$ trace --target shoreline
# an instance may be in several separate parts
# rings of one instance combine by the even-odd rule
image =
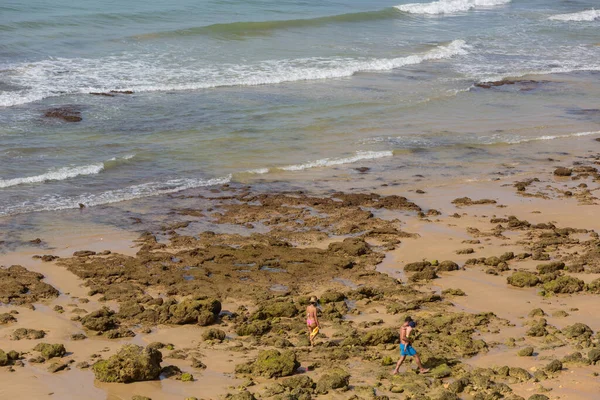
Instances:
[[[423,393],[439,396],[462,376],[479,372],[493,382],[506,383],[514,394],[527,398],[536,392],[552,398],[587,399],[597,388],[598,365],[584,365],[588,351],[598,347],[598,335],[586,342],[562,337],[561,330],[576,323],[585,323],[596,335],[600,328],[600,319],[592,310],[598,295],[584,292],[538,296],[539,288],[515,288],[505,282],[515,270],[535,271],[537,265],[564,259],[568,265],[597,241],[594,233],[600,231],[597,207],[598,174],[590,170],[575,172],[569,177],[553,177],[554,167],[544,165],[517,178],[523,182],[537,177],[541,182],[531,182],[522,193],[514,185],[514,176],[498,181],[458,183],[429,187],[425,178],[419,183],[424,193],[412,192],[401,186],[380,186],[376,199],[338,193],[342,206],[328,200],[320,202],[305,194],[262,193],[236,185],[219,187],[211,198],[182,193],[182,203],[199,202],[198,209],[175,207],[179,214],[163,209],[164,220],[176,219],[135,244],[138,233],[107,227],[102,235],[93,234],[48,239],[46,248],[34,248],[0,255],[0,266],[19,264],[46,277],[44,281],[62,292],[57,298],[33,302],[35,311],[21,306],[0,306],[0,314],[17,309],[16,321],[0,326],[0,350],[26,352],[23,367],[1,368],[0,375],[14,383],[0,388],[0,397],[29,394],[31,398],[46,398],[51,391],[58,398],[128,399],[137,394],[155,399],[217,398],[246,391],[266,397],[280,381],[235,371],[236,366],[252,360],[263,350],[293,351],[301,364],[302,374],[317,382],[332,368],[342,367],[350,374],[348,391],[330,389],[329,394],[308,393],[315,398],[372,398],[376,395],[400,398]],[[136,335],[130,338],[109,339],[82,328],[81,321],[71,321],[75,307],[90,312],[106,305],[117,312],[129,299],[122,293],[89,295],[90,286],[100,286],[113,278],[97,273],[87,265],[122,254],[125,261],[163,252],[204,265],[213,253],[224,258],[218,247],[225,245],[235,249],[253,245],[267,253],[265,270],[228,263],[210,265],[205,276],[224,274],[206,293],[210,297],[220,295],[222,312],[216,324],[156,326],[123,316],[120,323]],[[75,368],[77,362],[91,362],[93,352],[106,359],[127,342],[145,346],[153,342],[166,343],[189,354],[199,354],[207,369],[192,368],[189,359],[166,358],[170,351],[163,351],[163,366],[174,365],[195,376],[194,383],[168,379],[128,384],[93,383],[93,371]],[[445,365],[451,373],[439,378],[415,375],[404,367],[400,378],[390,378],[386,357],[397,358],[395,338],[382,337],[407,313],[423,320],[423,341],[414,344],[434,369]],[[302,299],[311,293],[320,296],[340,292],[343,300],[322,303],[324,334],[315,350],[302,345]],[[528,252],[540,242],[540,236],[566,227],[575,229],[564,240],[542,247],[551,260],[507,260],[509,271],[466,262],[470,259]],[[35,365],[27,360],[37,354],[31,349],[39,342],[64,343],[68,353],[61,361],[76,360],[70,370],[53,373],[45,372],[51,361]],[[434,354],[444,328],[431,329],[443,313],[464,322],[470,340],[445,349],[449,354]],[[293,311],[261,320],[270,323],[271,331],[257,336],[238,336],[240,326],[248,326],[256,310],[265,310],[280,301],[293,304]],[[414,273],[403,270],[407,264],[425,260],[453,260],[461,270],[436,273],[437,279],[412,280]],[[184,278],[173,293],[155,282],[148,282],[146,293],[155,298],[173,297],[181,302],[193,295]],[[578,361],[563,361],[565,370],[540,379],[533,376],[554,358],[562,358],[579,350],[584,356]],[[543,308],[549,334],[535,338],[525,334],[535,319],[528,317],[530,310]],[[560,165],[575,169],[597,165],[597,154],[563,155]],[[10,336],[16,328],[47,330],[45,339],[10,341]],[[529,379],[489,374],[497,363],[529,371]],[[280,259],[302,248],[314,279],[307,279],[305,271],[293,269],[297,259]],[[561,272],[589,283],[600,276],[600,269],[589,272]],[[203,340],[202,335],[212,327],[226,332],[225,341]],[[496,203],[455,206],[451,201],[466,196],[473,200],[490,199]],[[243,269],[253,284],[232,283],[234,269]],[[490,391],[472,384],[459,397],[466,399]],[[112,251],[106,256],[70,257],[78,250]],[[494,312],[482,326],[470,326],[476,314]],[[533,357],[518,357],[515,353],[528,344],[536,349]],[[509,229],[506,220],[511,215],[530,224]],[[208,252],[202,263],[187,251],[201,247]],[[30,257],[49,254],[61,257],[53,262],[44,262]],[[139,277],[129,279],[126,271],[124,283],[139,289]],[[444,295],[445,289],[462,289],[467,296]],[[200,232],[208,225],[222,229],[211,236]],[[291,246],[276,250],[270,241],[288,242]],[[69,335],[86,332],[86,340],[72,341]],[[356,241],[336,248],[346,238],[360,238],[366,243]],[[555,228],[533,229],[534,224],[552,224]],[[551,335],[562,342],[558,348],[548,339]],[[349,268],[339,267],[342,259],[354,264]],[[483,349],[472,344],[482,338],[486,344]],[[382,293],[361,292],[365,288],[379,289]],[[558,317],[551,314],[561,310],[570,315]],[[257,256],[234,253],[238,259]],[[465,255],[455,253],[470,248],[474,251]],[[191,284],[203,278],[195,274]],[[594,258],[586,268],[596,267]],[[282,278],[281,268],[291,276]],[[52,310],[60,305],[65,313]],[[455,329],[455,320],[446,321]],[[66,268],[80,272],[78,277]],[[407,385],[411,379],[420,385]],[[326,200],[337,195],[318,197]]]

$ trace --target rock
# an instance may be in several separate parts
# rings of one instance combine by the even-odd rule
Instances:
[[[442,262],[437,266],[437,270],[440,271],[450,271],[459,270],[459,268],[458,264],[450,260],[446,260]]]
[[[84,361],[76,364],[76,367],[80,369],[88,369],[90,366],[88,362]]]
[[[544,264],[540,264],[536,266],[536,268],[540,274],[544,274],[554,272],[565,269],[565,263],[561,262],[550,262],[552,263]]]
[[[448,365],[444,363],[445,364],[441,364],[430,370],[429,375],[437,379],[439,379],[447,377],[451,375],[452,374],[452,370],[451,369]]]
[[[214,328],[210,328],[210,329],[204,332],[202,336],[205,341],[211,340],[215,340],[221,342],[226,338],[226,333],[222,330]]]
[[[569,315],[566,311],[562,310],[556,310],[558,311],[554,311],[552,314],[553,317],[558,317],[560,318],[569,316]]]
[[[421,261],[419,262],[415,262],[409,263],[404,266],[404,270],[408,272],[418,272],[422,271],[431,266],[431,262],[427,261]]]
[[[584,338],[588,339],[592,336],[593,332],[590,327],[582,323],[576,323],[566,327],[562,329],[562,333],[569,338]]]
[[[594,280],[587,284],[586,289],[588,291],[595,294],[600,294],[600,278],[598,278]]]
[[[79,333],[75,334],[72,334],[71,337],[72,340],[77,341],[87,339],[87,336],[83,334]]]
[[[430,280],[434,279],[438,277],[434,269],[426,269],[420,272],[417,272],[410,276],[409,281],[414,282],[422,280]]]
[[[5,366],[9,364],[9,361],[8,356],[4,351],[0,349],[0,366]]]
[[[581,291],[585,287],[585,282],[579,279],[569,276],[561,276],[561,277],[543,284],[543,287],[545,291],[553,293],[575,293]]]
[[[340,368],[335,367],[331,369],[320,378],[317,383],[316,388],[316,392],[320,394],[327,394],[330,390],[337,389],[347,389],[349,384],[350,374]]]
[[[0,325],[4,325],[9,323],[16,322],[17,320],[14,316],[8,313],[3,313],[1,314],[0,315]]]
[[[80,122],[82,119],[80,111],[72,107],[66,106],[50,109],[48,109],[44,114],[45,117],[50,118],[54,118],[61,119],[67,122]]]
[[[527,330],[526,335],[532,337],[542,337],[547,336],[548,332],[546,328],[546,320],[544,319],[540,319],[542,320],[538,321],[532,325],[530,329]]]
[[[513,252],[505,252],[499,257],[501,261],[505,261],[503,262],[509,261],[515,258],[515,256]]]
[[[593,363],[600,361],[600,349],[596,348],[594,348],[588,352],[588,356],[589,360]]]
[[[555,169],[553,174],[556,176],[571,176],[572,174],[572,170],[569,168],[564,167],[560,167],[556,169]]]
[[[546,365],[544,369],[546,372],[553,373],[557,372],[562,370],[563,366],[561,361],[557,360],[552,360],[551,362]]]
[[[82,251],[77,251],[73,253],[73,256],[76,257],[86,257],[96,255],[96,253],[95,251],[85,250],[80,250]]]
[[[365,241],[364,239],[358,238],[347,238],[340,242],[336,242],[332,243],[328,246],[328,250],[335,253],[339,253],[340,252],[350,256],[361,256],[367,254],[371,252],[370,247]]]
[[[41,280],[45,277],[41,274],[30,271],[19,265],[13,265],[7,268],[1,267],[0,272],[0,303],[19,305],[30,304],[35,301],[57,297],[60,293],[54,288]]]
[[[535,317],[542,317],[546,315],[546,313],[540,308],[536,308],[529,312],[528,317],[532,318]]]
[[[104,306],[103,308],[95,311],[83,317],[81,320],[82,325],[86,328],[90,330],[102,332],[118,328],[116,317],[115,319],[115,312]]]
[[[267,321],[254,321],[249,323],[245,323],[241,325],[236,328],[236,334],[240,336],[262,336],[270,330],[270,323]]]
[[[45,332],[41,330],[29,329],[23,328],[19,328],[14,331],[11,336],[11,340],[17,340],[28,339],[30,340],[41,339],[45,337]]]
[[[131,337],[135,337],[135,333],[131,330],[126,328],[119,328],[117,329],[106,331],[104,336],[109,339],[114,339]]]
[[[61,357],[65,355],[66,351],[65,347],[61,344],[56,344],[40,343],[35,346],[33,350],[40,352],[45,359],[48,360],[55,357]]]
[[[144,348],[140,346],[130,344],[122,347],[117,353],[106,360],[102,360],[95,363],[92,368],[98,381],[105,382],[115,382],[126,383],[140,381],[154,380],[159,377],[161,370],[162,354],[157,350],[150,347]]]
[[[256,398],[253,394],[246,390],[236,394],[227,394],[225,398],[227,400],[256,400]]]
[[[375,346],[381,344],[394,343],[398,340],[398,335],[394,329],[390,328],[381,328],[366,332],[362,337],[361,343],[365,346]]]
[[[298,314],[298,310],[295,304],[291,302],[287,301],[274,301],[276,302],[271,302],[263,306],[259,309],[259,313],[262,313],[263,317],[258,319],[277,318],[292,318]]]
[[[500,258],[493,256],[485,259],[485,265],[495,267],[499,265],[502,261]]]
[[[164,305],[161,307],[168,307],[168,315],[165,321],[158,320],[160,322],[179,325],[196,323],[201,326],[205,326],[216,322],[218,316],[221,311],[221,302],[215,299],[207,299],[203,300],[184,300],[179,303],[168,306],[169,305]]]
[[[494,200],[489,199],[473,200],[468,197],[461,197],[463,198],[458,198],[453,200],[452,203],[459,207],[462,206],[480,205],[483,204],[496,204],[496,201]]]
[[[522,368],[518,367],[510,367],[509,370],[509,376],[514,378],[521,382],[525,382],[531,378],[531,376],[528,371]]]
[[[183,382],[190,382],[194,381],[194,378],[192,374],[188,373],[183,373],[181,376],[180,380]]]
[[[7,353],[8,360],[15,361],[20,359],[21,357],[21,355],[17,352],[13,350],[12,350]]]
[[[288,376],[292,375],[301,364],[297,362],[295,353],[288,351],[280,352],[277,350],[265,350],[259,352],[257,359],[253,362],[236,366],[236,372],[241,373],[250,373],[263,376],[270,378]]]
[[[460,255],[467,254],[471,254],[475,252],[473,248],[466,248],[464,249],[460,249],[455,251],[455,253]]]
[[[442,291],[442,295],[465,296],[467,294],[461,289],[449,288]]]
[[[527,347],[520,349],[517,353],[518,356],[527,357],[532,356],[534,352],[534,348],[530,346],[527,346]]]
[[[345,295],[339,292],[331,290],[327,290],[320,296],[319,301],[320,303],[324,304],[337,302],[342,301],[345,299]]]
[[[547,395],[539,394],[534,394],[527,399],[530,400],[549,400],[549,397],[545,396]]]
[[[314,381],[310,377],[306,375],[299,375],[287,379],[281,382],[282,386],[292,389],[292,390],[301,388],[306,389],[312,389],[316,386]]]
[[[531,287],[536,286],[539,282],[539,278],[535,275],[531,273],[523,271],[519,271],[512,274],[511,276],[507,277],[507,283],[513,286],[520,287]]]
[[[69,364],[70,363],[54,362],[56,363],[52,363],[47,369],[49,372],[54,373],[61,371],[67,368]]]

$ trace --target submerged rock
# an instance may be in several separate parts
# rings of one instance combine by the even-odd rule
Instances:
[[[77,122],[82,121],[81,112],[74,107],[64,106],[61,107],[49,109],[43,114],[47,118],[54,118],[61,119],[68,122]]]
[[[572,171],[570,168],[562,167],[558,167],[560,168],[556,168],[553,173],[556,176],[570,176],[572,175]]]
[[[153,380],[159,377],[161,370],[162,354],[157,350],[150,347],[144,348],[140,346],[130,344],[122,347],[117,353],[106,360],[99,361],[92,366],[96,379],[102,382],[116,382],[127,383],[131,382]]]

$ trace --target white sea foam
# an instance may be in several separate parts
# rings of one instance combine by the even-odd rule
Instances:
[[[435,2],[425,3],[414,3],[395,6],[398,10],[405,12],[416,14],[427,14],[431,15],[444,14],[450,14],[468,11],[475,8],[491,7],[510,3],[511,0],[440,0]]]
[[[0,215],[9,215],[29,212],[46,211],[51,211],[75,208],[80,208],[79,204],[83,204],[87,206],[95,206],[115,203],[147,197],[172,193],[188,189],[209,186],[224,184],[231,181],[231,175],[210,179],[175,179],[164,182],[152,182],[141,184],[119,189],[112,190],[97,194],[84,194],[79,196],[65,197],[58,195],[47,195],[38,199],[0,209]]]
[[[25,184],[30,184],[43,183],[49,181],[60,181],[74,178],[78,176],[95,175],[101,173],[106,167],[106,163],[96,163],[88,165],[64,167],[48,171],[42,174],[34,176],[14,178],[10,179],[0,179],[0,188],[5,188]],[[120,158],[116,157],[111,158],[106,162],[112,162],[132,159],[136,154],[131,154]]]
[[[359,72],[386,71],[431,60],[439,60],[467,54],[469,48],[463,40],[456,40],[448,44],[436,47],[427,52],[401,57],[385,59],[371,58],[343,58],[339,57],[325,58],[309,58],[265,61],[255,64],[225,64],[210,66],[199,66],[194,62],[182,63],[175,58],[172,60],[158,59],[152,54],[108,57],[99,59],[72,59],[58,58],[31,63],[6,66],[0,70],[0,78],[11,85],[25,88],[18,91],[8,91],[0,92],[0,106],[12,106],[36,101],[49,97],[70,94],[85,94],[91,92],[105,92],[111,90],[131,90],[135,92],[185,90],[192,90],[226,86],[249,86],[308,80],[316,80],[349,77]]]
[[[278,168],[285,171],[299,171],[319,167],[327,167],[332,166],[352,163],[363,160],[367,160],[393,156],[393,151],[359,151],[353,156],[342,158],[326,158],[313,161],[302,164],[290,165]]]
[[[575,13],[561,14],[552,16],[548,18],[549,20],[564,21],[588,22],[600,19],[600,10],[590,9],[592,10],[587,10]]]
[[[580,137],[594,135],[600,135],[600,131],[591,131],[587,132],[581,132],[568,134],[556,135],[546,135],[538,137],[530,138],[516,138],[513,140],[509,139],[504,143],[513,144],[517,144],[530,142],[535,141],[540,141],[560,139],[576,137]]]
[[[68,179],[83,175],[92,175],[100,173],[105,168],[103,163],[89,165],[76,167],[65,167],[50,171],[40,175],[27,177],[0,180],[0,188],[5,188],[25,184],[42,183],[47,181],[62,180]]]

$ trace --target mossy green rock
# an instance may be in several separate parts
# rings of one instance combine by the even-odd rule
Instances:
[[[562,329],[562,333],[569,338],[590,338],[593,333],[592,329],[588,326],[582,323],[576,323],[566,327]]]
[[[304,388],[307,389],[312,389],[315,387],[315,383],[309,376],[305,375],[297,375],[299,376],[294,376],[283,381],[281,383],[283,386],[292,389]]]
[[[467,295],[466,294],[462,289],[448,288],[449,289],[445,289],[442,291],[442,295],[462,296],[463,296]]]
[[[563,366],[561,361],[557,360],[553,360],[549,363],[548,363],[544,369],[547,372],[554,373],[562,370]]]
[[[531,378],[531,376],[528,371],[522,368],[518,367],[511,367],[509,370],[509,376],[514,378],[521,382],[525,382]]]
[[[507,283],[513,286],[520,287],[531,287],[536,286],[539,282],[539,278],[535,275],[529,272],[522,271],[514,272],[511,276],[507,277]]]
[[[222,330],[214,328],[211,328],[204,332],[202,336],[205,341],[211,340],[222,341],[226,338],[226,333]]]
[[[215,299],[206,299],[204,300],[184,300],[179,303],[168,306],[168,319],[163,323],[178,324],[176,325],[191,324],[197,324],[204,326],[214,323],[221,310],[221,303]]]
[[[225,398],[228,400],[256,400],[256,398],[253,394],[246,390],[242,391],[242,392],[234,394],[227,394]]]
[[[534,394],[527,399],[530,400],[549,400],[549,397],[546,396],[542,394]]]
[[[242,336],[262,336],[270,330],[270,323],[267,321],[255,321],[248,323],[244,323],[238,326],[236,330],[237,335]]]
[[[439,365],[434,368],[430,370],[429,375],[434,377],[435,378],[439,379],[447,377],[451,375],[452,374],[452,370],[451,369],[446,363]]]
[[[320,303],[326,304],[329,303],[342,301],[345,299],[345,295],[339,292],[331,290],[327,290],[321,295],[319,299]]]
[[[111,310],[106,307],[100,309],[90,313],[82,318],[81,322],[84,327],[90,330],[97,331],[106,331],[117,328],[118,326],[114,311]]]
[[[0,366],[6,366],[9,362],[8,356],[7,355],[4,351],[0,349]]]
[[[375,346],[380,344],[384,344],[393,343],[397,341],[398,335],[394,329],[390,328],[381,328],[369,331],[364,334],[361,341],[363,345],[368,346]]]
[[[437,266],[437,270],[440,271],[454,271],[459,269],[459,268],[458,264],[450,260],[446,260],[442,262]]]
[[[431,262],[427,261],[419,261],[421,262],[417,262],[409,263],[404,266],[404,270],[408,272],[418,272],[423,271],[423,270],[432,266]]]
[[[153,400],[150,398],[145,396],[135,395],[130,399],[133,400]]]
[[[580,279],[569,276],[562,276],[554,280],[544,283],[543,287],[545,291],[553,293],[575,293],[583,290],[585,283]]]
[[[542,317],[546,315],[546,314],[543,309],[539,308],[536,308],[529,312],[528,317],[532,318],[537,317]]]
[[[261,307],[259,312],[266,317],[261,319],[281,317],[288,318],[292,318],[298,314],[298,310],[295,304],[291,302],[287,301],[279,301],[275,302],[272,302]]]
[[[564,270],[565,266],[565,263],[556,261],[557,262],[553,262],[545,264],[540,264],[536,266],[536,268],[540,274],[543,274],[555,272],[562,270]]]
[[[316,386],[316,392],[320,394],[327,394],[330,390],[337,389],[347,389],[349,384],[350,374],[344,370],[340,368],[334,368],[330,370],[319,379]]]
[[[587,291],[588,291],[595,294],[600,294],[600,278],[598,278],[587,284],[586,287]]]
[[[591,350],[588,352],[588,357],[590,361],[595,363],[596,362],[600,361],[600,349],[596,348]]]
[[[257,359],[253,362],[236,366],[236,372],[241,373],[250,373],[263,376],[270,378],[289,376],[293,374],[300,365],[301,363],[297,362],[295,353],[288,351],[280,352],[277,350],[265,350],[259,352]]]
[[[115,382],[126,383],[140,381],[156,380],[159,377],[161,370],[160,364],[162,360],[162,356],[161,352],[151,347],[144,348],[140,346],[130,344],[122,347],[117,353],[106,360],[99,361],[92,366],[96,379],[102,382]]]
[[[188,373],[183,373],[180,378],[181,381],[184,382],[190,382],[194,381],[194,378],[192,374]]]
[[[61,344],[56,344],[40,343],[34,347],[33,351],[39,351],[46,360],[56,357],[61,357],[65,355],[66,351],[65,347]]]
[[[518,350],[517,355],[523,357],[527,357],[532,356],[534,352],[534,348],[530,346]]]

